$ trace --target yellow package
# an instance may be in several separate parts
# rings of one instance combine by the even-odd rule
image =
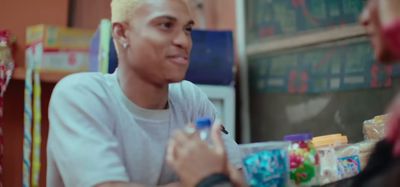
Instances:
[[[60,26],[56,26],[41,24],[39,25],[31,26],[27,28],[26,33],[26,44],[29,46],[34,45],[38,43],[43,43],[44,50],[77,50],[88,51],[90,46],[90,42],[93,35],[95,31],[86,29],[69,28]]]

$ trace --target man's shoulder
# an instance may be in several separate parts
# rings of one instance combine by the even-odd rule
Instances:
[[[169,95],[172,100],[172,101],[181,103],[183,104],[184,103],[192,105],[195,103],[203,102],[207,97],[205,93],[196,85],[194,83],[185,80],[178,83],[176,83],[170,84],[170,91]]]
[[[86,72],[84,73],[78,73],[69,75],[65,77],[57,83],[56,87],[54,88],[53,93],[61,93],[69,95],[72,94],[80,94],[78,93],[84,94],[88,92],[97,92],[103,90],[105,86],[107,83],[107,75],[104,75],[100,73],[94,72]]]
[[[175,96],[181,96],[185,97],[186,96],[190,96],[195,94],[199,92],[200,90],[196,85],[189,81],[184,80],[182,81],[177,83],[173,83],[169,85],[169,87],[170,95]]]

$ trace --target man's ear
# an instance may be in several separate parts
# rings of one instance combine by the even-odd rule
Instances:
[[[128,39],[126,33],[128,32],[126,32],[128,28],[126,24],[117,22],[116,22],[112,24],[112,35],[115,41],[117,41],[118,45],[120,46],[127,45],[128,43]]]

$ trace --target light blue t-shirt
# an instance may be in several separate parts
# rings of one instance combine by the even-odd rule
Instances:
[[[50,100],[49,113],[50,126],[47,151],[47,187],[88,187],[108,181],[126,181],[154,186],[178,181],[177,176],[168,166],[165,159],[167,143],[173,131],[182,128],[194,121],[199,117],[210,117],[215,119],[216,110],[205,94],[193,84],[187,81],[183,81],[179,83],[169,84],[169,108],[164,110],[150,110],[139,107],[129,100],[124,94],[118,83],[116,73],[103,75],[99,73],[79,73],[67,77],[60,81],[54,89]],[[241,164],[240,152],[237,145],[230,137],[223,135],[230,162],[239,168]]]

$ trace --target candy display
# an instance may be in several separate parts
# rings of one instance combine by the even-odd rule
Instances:
[[[268,142],[266,143],[256,143],[240,145],[240,149],[243,155],[242,159],[243,163],[243,166],[248,184],[252,187],[268,187],[272,186],[277,187],[283,187],[288,185],[288,173],[289,169],[288,162],[288,151],[289,143],[285,142]]]
[[[290,178],[293,183],[300,186],[306,185],[306,186],[318,184],[319,162],[319,157],[315,148],[311,141],[311,134],[296,134],[292,135],[288,135],[284,137],[284,140],[292,142],[289,149],[290,171]]]

